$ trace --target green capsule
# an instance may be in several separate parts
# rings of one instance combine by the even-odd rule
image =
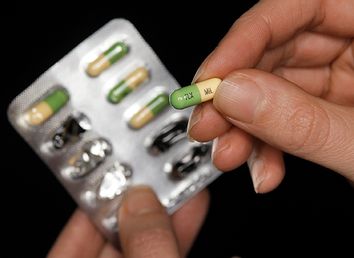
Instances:
[[[134,90],[140,85],[149,77],[149,73],[147,69],[144,67],[140,67],[131,73],[125,78],[112,88],[108,94],[107,98],[111,103],[116,104],[118,103],[125,97]]]
[[[116,42],[109,48],[97,57],[95,60],[88,64],[86,71],[88,75],[92,76],[90,77],[95,77],[101,74],[101,73],[128,53],[128,47],[125,43],[121,42]]]
[[[130,119],[129,124],[132,128],[137,129],[141,128],[151,121],[151,120],[165,109],[169,104],[169,102],[168,95],[164,93],[161,93],[149,102],[141,109]]]
[[[217,78],[213,78],[205,81],[200,82],[175,90],[170,96],[170,102],[173,107],[177,109],[182,109],[199,104],[212,99],[214,95],[217,88],[221,82],[221,80]]]

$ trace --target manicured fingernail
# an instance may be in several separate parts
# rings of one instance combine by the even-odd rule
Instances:
[[[188,132],[187,135],[188,141],[192,143],[197,142],[197,141],[190,136]]]
[[[266,173],[267,173],[265,169],[263,160],[258,157],[250,157],[248,161],[247,162],[249,167],[252,180],[254,189],[256,193],[259,193],[259,190],[262,183],[265,179],[267,175]]]
[[[211,156],[213,161],[216,156],[219,155],[230,147],[230,144],[227,142],[223,141],[223,140],[222,136],[215,138],[213,141],[212,151]]]
[[[263,98],[263,94],[260,89],[253,80],[241,75],[237,75],[223,81],[218,87],[215,94],[214,99],[214,104],[219,111],[232,118],[242,122],[250,123],[253,121],[257,108],[261,102]]]
[[[219,141],[218,137],[214,139],[213,142],[212,146],[211,157],[212,161],[214,161],[214,153],[215,153],[218,146],[218,141]]]
[[[203,64],[199,67],[192,80],[192,84],[196,82],[204,71],[205,70],[204,67],[204,61]]]
[[[119,218],[123,218],[125,216],[138,216],[143,214],[156,212],[161,211],[162,207],[160,203],[152,189],[146,186],[137,186],[129,189],[125,194],[123,198],[122,205],[119,212]]]
[[[210,53],[199,67],[193,78],[192,83],[195,83],[203,74],[212,55],[214,51]]]
[[[188,125],[187,127],[187,131],[188,139],[193,142],[194,141],[195,141],[190,135],[189,133],[196,124],[201,120],[202,116],[202,105],[199,105],[195,107],[189,119]]]

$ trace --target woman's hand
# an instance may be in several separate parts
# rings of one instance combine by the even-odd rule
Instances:
[[[109,242],[107,242],[83,212],[79,210],[76,211],[58,238],[52,249],[47,257],[54,258],[64,257],[67,258],[82,257],[103,258],[124,257],[128,258],[153,257],[159,257],[163,258],[172,257],[184,257],[190,248],[202,224],[207,212],[209,200],[208,192],[204,191],[200,193],[188,202],[170,218],[156,197],[152,190],[146,187],[136,187],[127,191],[125,195],[118,215],[119,221],[120,237],[123,253],[118,252]]]
[[[190,119],[189,128],[189,136],[198,141],[208,141],[214,139],[213,160],[218,168],[225,171],[230,170],[244,163],[247,159],[256,192],[267,192],[275,188],[281,181],[284,175],[284,167],[281,150],[328,167],[354,181],[354,28],[354,1],[350,0],[339,1],[335,0],[266,0],[260,2],[238,19],[221,42],[202,64],[194,79],[200,81],[213,77],[218,77],[225,80],[217,89],[213,103],[205,103],[196,107]],[[254,68],[246,70],[239,69]]]

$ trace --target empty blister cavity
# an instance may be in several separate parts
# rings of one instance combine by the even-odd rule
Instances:
[[[25,120],[29,125],[34,126],[40,125],[46,121],[50,118],[62,108],[65,106],[69,99],[69,94],[65,89],[61,88],[57,88],[52,91],[46,94],[44,98],[38,101],[34,104],[25,112],[24,117]]]
[[[97,196],[95,192],[90,190],[86,190],[88,191],[84,191],[80,196],[81,201],[88,207],[92,209],[92,208],[96,208],[97,204]]]
[[[145,144],[150,154],[154,155],[158,155],[167,151],[173,146],[186,137],[186,132],[188,124],[188,119],[184,117],[180,117],[171,121],[157,132],[154,136],[148,137],[145,142]]]
[[[96,59],[91,62],[87,65],[86,71],[88,75],[92,77],[96,77],[127,54],[129,49],[127,44],[121,41],[118,41],[113,44],[107,49],[96,57]]]
[[[206,160],[209,155],[211,148],[210,144],[199,144],[193,146],[185,153],[180,157],[170,163],[165,164],[165,171],[169,174],[170,178],[175,179],[183,179],[194,171],[202,164],[203,160]]]
[[[68,141],[74,142],[78,141],[82,135],[84,133],[89,130],[91,130],[91,123],[88,117],[84,114],[80,112],[74,112],[73,114],[69,116],[55,132],[51,140],[52,144],[55,149],[62,149]]]
[[[134,129],[139,129],[143,127],[151,121],[169,106],[169,99],[168,94],[162,92],[157,95],[151,98],[151,100],[143,106],[130,118],[129,122],[129,126]]]
[[[115,214],[111,216],[106,218],[102,219],[102,225],[105,229],[109,231],[116,232],[118,231],[118,225],[116,216]],[[115,242],[114,244],[116,244]]]
[[[98,190],[98,197],[101,199],[112,199],[122,194],[122,193],[127,187],[129,183],[129,179],[130,179],[133,173],[131,166],[123,163],[115,162],[113,166],[109,167],[103,177]]]
[[[130,73],[123,79],[114,86],[110,90],[107,96],[108,101],[112,103],[113,104],[117,104],[122,101],[125,97],[133,91],[143,83],[148,80],[149,76],[149,71],[144,67],[139,67]]]
[[[68,166],[69,166],[65,172],[66,175],[73,179],[77,179],[85,176],[91,172],[101,164],[108,156],[112,154],[112,147],[110,143],[106,139],[102,138],[98,138],[87,142],[83,145],[80,151],[73,156],[68,160]]]

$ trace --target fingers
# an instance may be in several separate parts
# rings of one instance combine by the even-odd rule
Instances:
[[[354,40],[350,48],[349,46],[335,62],[331,64],[332,71],[331,78],[331,88],[326,97],[329,101],[346,105],[354,106],[354,87],[353,83],[354,79]]]
[[[116,247],[113,247],[111,243],[107,242],[106,242],[103,247],[98,257],[99,258],[123,258],[122,254],[118,252],[115,248]]]
[[[206,102],[196,107],[191,116],[188,127],[188,135],[193,139],[202,142],[209,141],[215,139],[213,145],[212,158],[214,163],[217,168],[223,171],[228,171],[240,166],[246,161],[251,152],[252,146],[252,138],[245,132],[233,126],[228,122],[225,119],[214,107],[211,102]]]
[[[330,90],[331,85],[331,70],[329,66],[323,66],[325,67],[303,68],[286,68],[282,67],[275,70],[273,73],[277,75],[290,81],[298,86],[311,95],[319,97],[323,97],[327,96]]]
[[[151,189],[141,186],[128,190],[124,196],[121,208],[119,209],[118,220],[120,231],[120,238],[124,255],[129,258],[142,257],[150,258],[155,257],[179,257],[179,251],[176,238],[168,215]]]
[[[291,39],[293,36],[309,27],[313,27],[320,23],[323,19],[322,5],[324,1],[306,1],[290,0],[286,1],[271,0],[267,1],[262,1],[257,4],[237,20],[230,30],[200,69],[198,75],[194,76],[196,80],[202,80],[212,77],[210,76],[224,78],[227,74],[236,69],[254,67],[261,59],[266,49],[276,47]]]
[[[322,5],[320,8],[319,12],[322,12],[322,19],[321,23],[317,26],[316,31],[321,32],[325,32],[329,34],[338,36],[347,37],[351,38],[354,37],[354,27],[351,25],[354,24],[354,18],[353,14],[354,10],[354,2],[351,0],[335,1],[337,0],[328,0],[326,1],[321,1]],[[306,4],[306,0],[302,2]]]
[[[190,200],[182,207],[173,214],[172,218],[172,222],[178,241],[182,258],[185,257],[192,245],[203,223],[208,210],[209,204],[209,194],[207,190],[203,190]]]
[[[177,244],[168,215],[160,204],[155,195],[151,190],[145,187],[140,187],[133,191],[129,191],[123,202],[119,217],[121,239],[123,248],[125,252],[125,257],[156,257],[179,257],[178,253]],[[77,210],[72,217],[58,239],[55,245],[48,255],[48,257],[113,257],[119,258],[123,256],[109,243],[104,241],[101,235],[83,212]],[[173,215],[173,226],[176,227],[176,234],[179,241],[181,253],[185,255],[188,251],[202,224],[207,212],[209,200],[208,192],[204,190],[186,203],[184,206]]]
[[[287,67],[313,67],[326,66],[332,63],[349,45],[351,41],[350,40],[321,34],[312,32],[304,32],[278,47],[266,51],[257,65],[256,68],[261,70],[270,71],[280,66]]]
[[[272,0],[267,1],[261,1],[237,20],[215,50],[211,53],[198,70],[194,80],[203,80],[212,77],[218,77],[223,78],[232,71],[243,68],[255,67],[257,63],[261,60],[266,50],[273,49],[288,41],[300,32],[307,30],[312,30],[316,32],[324,32],[330,36],[352,38],[354,35],[354,17],[352,14],[354,11],[354,2],[350,0],[338,1],[334,0],[322,1],[290,0],[286,1]],[[305,55],[294,55],[300,57],[290,61],[290,65],[294,62],[299,64],[305,62],[307,66],[310,59],[305,58],[306,54],[313,56],[321,50],[325,45],[326,42],[315,40],[321,44],[315,44],[305,45],[311,41],[310,39],[299,46],[299,53],[304,52]],[[316,66],[323,65],[323,61],[332,55],[332,51],[327,51],[323,57],[317,55],[319,61],[313,60],[309,63],[314,63]],[[284,49],[291,49],[292,45],[298,44],[294,42]],[[325,41],[332,41],[331,37],[324,37]],[[298,36],[300,41],[302,36]],[[313,34],[314,39],[317,36]],[[319,46],[318,50],[314,49]],[[311,49],[315,51],[308,51]]]
[[[176,234],[178,241],[180,253],[185,256],[189,250],[202,224],[207,213],[209,202],[209,194],[205,189],[190,200],[172,216],[172,226],[164,208],[160,204],[155,195],[149,188],[143,187],[137,187],[128,192],[125,197],[121,208],[119,214],[120,237],[125,257],[178,257]],[[131,207],[132,205],[134,210],[142,214],[131,214]],[[175,228],[175,234],[172,228]]]
[[[216,92],[214,99],[214,106],[235,125],[275,147],[295,155],[312,161],[339,172],[350,179],[354,180],[354,171],[352,165],[354,161],[354,119],[354,109],[333,104],[307,94],[292,83],[274,75],[256,70],[242,70],[231,74],[221,83]]]
[[[279,185],[283,179],[285,174],[285,170],[282,152],[264,143],[257,141],[259,142],[254,143],[253,151],[248,160],[248,166],[249,166],[254,188],[256,193],[266,193],[271,191]]]
[[[211,101],[199,105],[195,108],[190,118],[188,125],[188,129],[187,129],[189,137],[197,141],[202,142],[206,142],[212,140],[218,136],[226,132],[231,128],[231,124],[223,118],[221,114],[215,109]]]
[[[59,236],[55,244],[51,250],[48,255],[49,258],[59,258],[63,257],[67,258],[92,257],[94,258],[98,256],[105,242],[103,238],[89,219],[82,211],[76,210],[66,226]]]
[[[251,153],[252,149],[252,137],[240,129],[236,127],[231,127],[228,131],[217,138],[213,141],[212,159],[215,166],[219,169],[223,171],[229,171],[234,169],[245,163]]]
[[[209,102],[207,105],[200,105],[196,112],[193,112],[191,120],[194,121],[192,130],[190,126],[189,134],[195,139],[201,141],[208,141],[216,138],[213,144],[212,159],[215,166],[222,171],[230,171],[240,166],[248,159],[256,193],[264,193],[273,190],[281,181],[284,176],[284,166],[281,152],[265,144],[261,144],[252,151],[253,139],[249,134],[234,126],[230,127],[230,123],[225,124],[225,119],[215,109]],[[203,113],[200,118],[196,119],[192,118],[199,112]],[[261,178],[265,180],[262,184],[260,181]],[[249,160],[251,152],[253,153]],[[258,165],[250,166],[257,163]]]

